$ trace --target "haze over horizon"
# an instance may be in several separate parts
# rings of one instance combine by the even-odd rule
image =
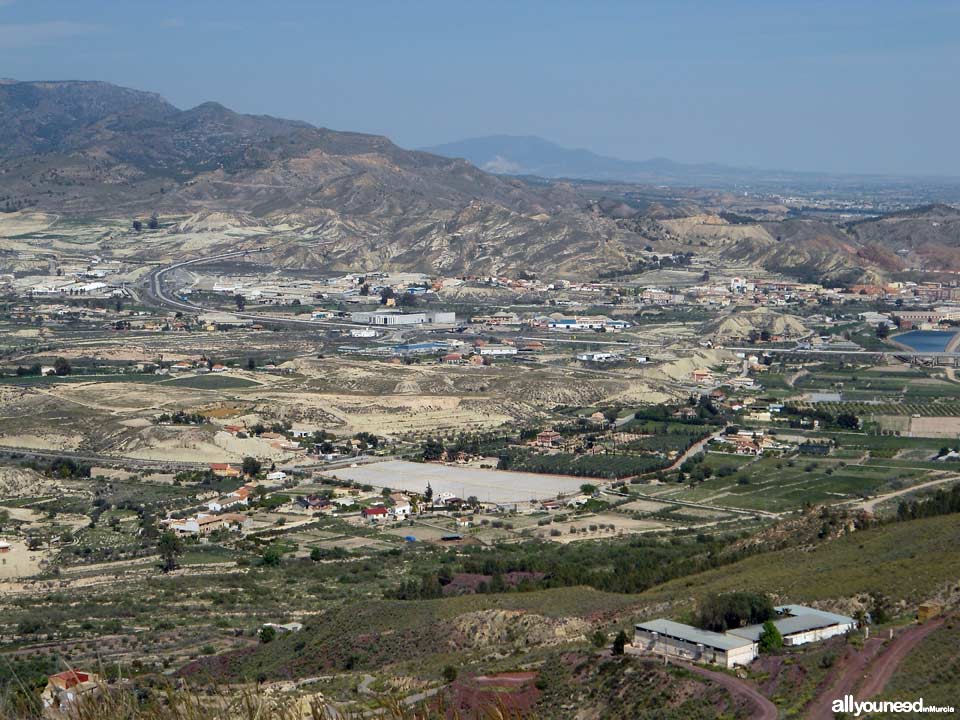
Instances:
[[[284,13],[253,2],[218,3],[167,2],[162,8],[104,0],[87,2],[0,0],[0,65],[3,75],[21,80],[102,80],[158,93],[182,108],[213,100],[239,111],[298,119],[331,128],[385,134],[403,147],[420,147],[497,134],[535,136],[628,161],[662,157],[685,163],[715,162],[730,166],[843,173],[957,176],[960,154],[952,126],[960,100],[949,88],[960,67],[960,6],[947,2],[802,4],[729,3],[722,6],[694,3],[644,5],[608,1],[594,8],[571,2],[473,5],[426,2],[410,4],[284,1]]]

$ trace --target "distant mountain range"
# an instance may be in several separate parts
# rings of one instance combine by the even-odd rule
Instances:
[[[633,161],[604,156],[585,149],[570,149],[536,136],[493,135],[426,147],[424,151],[452,158],[462,158],[491,173],[613,182],[623,182],[727,189],[741,185],[806,186],[813,184],[826,185],[895,185],[915,182],[915,179],[878,175],[838,174],[743,168],[713,163],[686,164],[663,158]],[[958,179],[940,179],[957,183]]]
[[[753,216],[730,213],[733,194],[598,183],[547,181],[504,176],[505,172],[548,177],[595,177],[710,185],[711,179],[749,172],[716,165],[684,165],[666,160],[632,163],[559,147],[534,138],[491,138],[419,151],[403,150],[385,137],[319,128],[301,121],[239,114],[211,101],[183,111],[157,95],[98,82],[0,82],[0,212],[41,211],[86,218],[142,218],[153,211],[178,219],[159,234],[164,242],[138,242],[138,257],[157,260],[189,253],[254,247],[269,242],[273,266],[298,269],[351,270],[399,269],[451,275],[494,275],[531,271],[554,277],[591,277],[603,271],[626,271],[645,256],[687,252],[830,282],[867,282],[907,270],[960,270],[960,211],[942,204],[847,224],[816,217],[793,217],[778,203],[745,207]],[[16,268],[17,253],[0,242],[0,272]],[[134,231],[113,224],[109,232],[127,236]],[[235,227],[245,228],[239,236],[223,232]],[[666,207],[660,201],[680,198]]]
[[[423,148],[424,151],[448,157],[464,158],[481,169],[494,173],[516,175],[530,175],[548,178],[561,178],[648,183],[666,178],[692,182],[696,179],[727,177],[751,172],[714,164],[687,165],[664,158],[658,158],[642,161],[629,161],[600,155],[585,149],[570,149],[536,136],[496,135],[469,139]]]

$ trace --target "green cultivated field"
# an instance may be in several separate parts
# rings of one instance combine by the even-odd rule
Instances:
[[[926,470],[916,468],[916,463],[905,463],[903,469],[892,470],[888,467],[846,464],[843,468],[835,459],[815,459],[798,457],[790,460],[771,458],[764,458],[743,467],[736,473],[723,477],[715,476],[691,488],[663,496],[683,500],[753,510],[780,512],[798,509],[808,504],[832,503],[876,494],[895,480],[909,485],[924,478]],[[707,455],[707,463],[713,467],[716,454]],[[885,464],[890,461],[883,460],[876,463]]]

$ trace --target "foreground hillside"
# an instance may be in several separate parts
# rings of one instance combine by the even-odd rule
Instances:
[[[174,672],[190,686],[219,688],[214,704],[233,705],[231,717],[244,717],[239,706],[267,702],[274,708],[258,717],[311,717],[309,708],[334,703],[346,714],[386,706],[388,717],[414,717],[410,708],[425,703],[425,718],[456,711],[469,718],[479,708],[499,707],[503,717],[556,718],[668,718],[759,717],[776,703],[780,711],[800,717],[829,694],[838,677],[855,678],[888,655],[884,630],[871,640],[838,638],[758,660],[743,680],[697,668],[668,667],[644,658],[612,658],[596,644],[597,630],[607,643],[619,629],[653,617],[687,618],[696,604],[716,592],[747,588],[768,593],[779,601],[801,602],[850,613],[884,607],[892,628],[909,618],[920,601],[936,598],[950,608],[954,603],[959,533],[954,515],[886,524],[781,550],[763,551],[764,543],[797,545],[771,531],[760,537],[756,554],[705,572],[689,574],[637,594],[614,594],[578,587],[407,600],[369,597],[380,577],[371,558],[326,565],[290,559],[275,567],[259,566],[205,577],[176,573],[144,584],[123,573],[107,588],[78,588],[73,601],[95,623],[118,617],[111,636],[100,643],[99,652],[112,657],[127,644],[121,626],[157,625],[156,632],[135,635],[138,659],[125,673],[144,698],[163,698],[170,680],[149,672],[152,646],[214,628],[241,624],[252,616],[282,618],[295,604],[306,628],[265,641],[236,637],[232,648],[200,657]],[[903,670],[891,663],[887,696],[898,697],[915,690],[942,697],[955,687],[949,673],[924,675],[932,657],[940,657],[951,635],[941,635],[939,621],[925,628],[917,644],[903,645]],[[8,608],[4,619],[25,628],[32,623],[71,622],[58,608],[62,592]],[[185,704],[177,714],[167,707],[122,711],[124,690],[112,706],[95,705],[88,717],[194,718],[185,708],[197,700],[177,692],[169,702]],[[57,659],[11,655],[5,676],[8,704],[20,697],[7,671],[29,685]],[[292,679],[302,684],[302,700],[261,693],[293,689]],[[261,691],[222,691],[244,682],[260,684]],[[84,651],[79,644],[64,650],[74,663]],[[595,549],[617,554],[616,540]],[[420,555],[414,566],[423,570],[432,560]]]

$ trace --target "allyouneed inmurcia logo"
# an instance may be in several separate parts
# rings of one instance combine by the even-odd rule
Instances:
[[[922,698],[912,701],[856,701],[852,695],[847,695],[832,702],[832,712],[851,714],[855,717],[868,714],[886,713],[955,713],[954,706],[927,706]]]

